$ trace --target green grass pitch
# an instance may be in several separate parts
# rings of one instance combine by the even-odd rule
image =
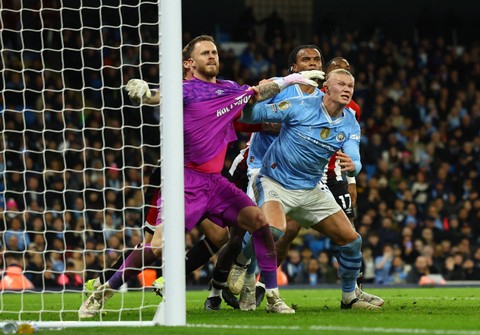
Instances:
[[[256,312],[244,312],[230,308],[223,303],[221,312],[208,312],[203,310],[203,303],[207,295],[207,291],[187,291],[187,327],[117,327],[67,328],[59,330],[40,329],[40,334],[116,334],[212,334],[245,335],[310,334],[334,335],[345,334],[421,334],[450,335],[480,335],[480,288],[460,288],[445,287],[441,288],[376,288],[367,291],[382,296],[385,300],[385,307],[380,311],[339,310],[340,289],[313,289],[307,290],[281,289],[281,293],[287,303],[297,305],[296,315],[275,315],[265,313],[265,300]],[[29,294],[2,293],[0,297],[0,320],[18,319],[18,311],[22,309],[21,320],[59,321],[59,310],[64,321],[77,320],[77,310],[82,301],[81,293]],[[105,316],[97,316],[94,320],[136,320],[140,317],[144,320],[152,320],[159,298],[149,291],[118,293],[104,306],[109,310]],[[139,308],[142,302],[145,307]]]

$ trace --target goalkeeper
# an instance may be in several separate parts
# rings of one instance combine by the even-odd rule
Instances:
[[[223,228],[216,225],[210,220],[206,219],[198,223],[198,227],[205,237],[193,246],[186,254],[186,273],[188,274],[207,262],[228,240],[228,232],[227,228]],[[159,166],[152,171],[145,195],[145,199],[149,206],[146,206],[146,221],[144,224],[144,243],[151,243],[159,221],[157,221],[158,213],[158,206],[157,204],[160,187],[160,180],[161,176]],[[156,89],[149,89],[147,82],[139,79],[131,79],[126,86],[126,90],[129,96],[134,102],[139,103],[158,104],[160,101],[160,92]],[[113,265],[112,265],[98,277],[93,279],[87,280],[84,285],[84,291],[88,296],[96,289],[108,281],[123,264],[125,259],[130,255],[133,250],[129,249],[120,256]],[[183,76],[184,80],[188,80],[192,78],[193,74],[188,65],[188,60],[189,56],[185,47],[182,53]],[[161,295],[162,285],[162,281],[157,279],[154,283],[154,290]],[[152,243],[156,244],[161,243],[162,236],[159,232],[155,238],[160,240]],[[136,248],[142,247],[139,244]]]

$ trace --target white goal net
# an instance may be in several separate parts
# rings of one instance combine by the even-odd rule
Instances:
[[[163,120],[158,106],[136,105],[129,100],[124,88],[129,79],[140,78],[156,86],[160,85],[160,2],[155,0],[136,1],[122,0],[55,0],[33,1],[3,0],[0,6],[1,87],[0,104],[0,211],[0,326],[13,322],[36,321],[40,327],[119,325],[151,325],[159,322],[159,299],[151,291],[152,282],[161,272],[161,261],[145,268],[105,305],[104,312],[96,315],[93,322],[80,322],[77,311],[86,297],[82,288],[87,280],[104,276],[118,258],[142,242],[147,200],[145,194],[151,172],[159,165],[161,142],[160,126]]]

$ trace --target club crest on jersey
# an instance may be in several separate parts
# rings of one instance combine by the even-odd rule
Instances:
[[[330,129],[328,128],[322,128],[322,130],[320,132],[320,137],[323,139],[327,139],[330,134]]]
[[[345,134],[342,132],[341,132],[337,134],[336,137],[337,142],[344,142],[346,138]]]
[[[219,96],[223,94],[224,92],[224,90],[220,89],[218,90],[216,90],[215,93],[218,97]]]
[[[268,192],[268,193],[270,197],[279,198],[278,194],[274,191],[272,190]]]
[[[278,104],[278,108],[282,111],[284,111],[290,107],[291,105],[292,104],[288,101],[283,101]]]

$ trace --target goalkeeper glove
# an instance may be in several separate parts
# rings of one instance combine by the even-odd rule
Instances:
[[[318,70],[307,70],[309,71],[304,71],[298,72],[307,79],[313,79],[324,80],[325,78],[325,72]]]
[[[129,80],[126,86],[126,91],[128,92],[128,96],[135,102],[140,103],[138,102],[142,102],[144,103],[149,101],[152,95],[147,83],[143,80],[139,79],[133,79]]]
[[[318,87],[318,84],[312,79],[315,78],[324,79],[325,75],[323,71],[313,70],[308,71],[303,71],[299,73],[294,73],[284,77],[272,80],[279,86],[281,90],[293,84],[302,84],[315,87]]]

